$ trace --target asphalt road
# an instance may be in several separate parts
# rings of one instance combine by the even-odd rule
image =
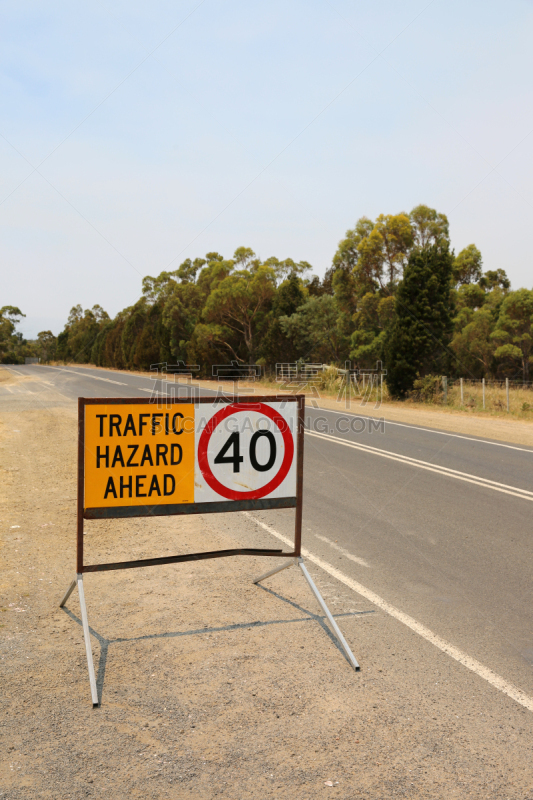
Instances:
[[[533,449],[396,423],[371,424],[365,418],[308,407],[304,479],[304,544],[309,550],[414,619],[451,644],[533,697],[533,554],[532,531],[533,507]],[[0,393],[20,394],[20,404],[42,405],[51,402],[49,390],[68,398],[105,396],[114,397],[147,396],[154,388],[153,378],[90,368],[56,368],[39,366],[11,367],[12,371],[33,376],[34,381],[0,389]],[[254,516],[288,537],[292,532],[292,515],[287,512],[262,512]]]

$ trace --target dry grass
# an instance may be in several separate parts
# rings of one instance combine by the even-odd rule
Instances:
[[[521,386],[509,386],[509,412],[507,412],[507,396],[505,387],[487,384],[485,388],[485,400],[483,404],[483,391],[481,383],[464,381],[463,388],[463,403],[461,403],[461,390],[458,384],[449,387],[447,407],[472,411],[477,414],[504,415],[510,415],[525,420],[533,421],[533,388],[525,388]],[[443,398],[437,398],[437,402],[443,403]]]
[[[384,382],[382,389],[368,384],[352,388],[350,398],[356,405],[371,407],[380,401],[385,404],[402,408],[414,408],[454,411],[470,413],[481,416],[507,418],[511,417],[525,421],[533,421],[533,386],[529,388],[511,385],[509,389],[509,412],[507,412],[506,386],[485,384],[485,403],[483,403],[483,392],[481,382],[463,381],[463,402],[461,402],[461,391],[459,382],[448,385],[447,401],[445,404],[443,392],[439,391],[428,399],[413,396],[404,400],[396,400],[391,397]],[[304,391],[309,398],[316,397],[331,399],[344,403],[346,398],[346,386],[333,367],[321,374],[315,389],[307,387]],[[268,390],[282,389],[282,384],[272,379],[265,379],[258,384]]]

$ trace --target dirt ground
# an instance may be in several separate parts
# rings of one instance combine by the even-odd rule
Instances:
[[[250,581],[273,563],[260,558],[237,558],[87,575],[85,587],[101,707],[92,709],[77,595],[75,591],[64,609],[57,606],[75,571],[76,406],[48,389],[36,397],[2,394],[0,387],[0,669],[2,676],[0,735],[0,798],[10,800],[105,798],[109,800],[152,798],[311,800],[322,798],[389,800],[394,797],[449,800],[453,798],[533,798],[531,714],[317,568],[311,572],[363,668],[353,672],[331,635],[299,571],[292,568],[256,587]],[[273,546],[273,539],[242,513],[199,517],[143,519],[86,523],[87,562],[144,557],[199,550]]]

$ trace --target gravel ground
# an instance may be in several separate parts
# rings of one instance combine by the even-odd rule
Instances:
[[[73,576],[75,551],[76,408],[51,391],[36,398],[0,394],[0,571],[2,704],[0,766],[0,797],[11,800],[101,798],[210,798],[247,799],[384,798],[533,798],[531,714],[318,569],[310,569],[363,668],[354,673],[333,639],[299,570],[290,569],[256,587],[250,581],[273,563],[259,558],[235,558],[88,575],[84,582],[102,707],[92,709],[76,591],[63,610],[57,604]],[[272,539],[241,513],[200,517],[87,523],[87,562],[241,546],[272,547]],[[32,389],[28,380],[18,387]]]

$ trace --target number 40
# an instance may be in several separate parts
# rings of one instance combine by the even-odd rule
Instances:
[[[271,431],[261,430],[254,433],[250,439],[249,452],[249,456],[252,467],[257,471],[261,472],[265,472],[272,468],[276,460],[277,448],[275,437]],[[233,472],[236,473],[240,472],[240,464],[244,461],[244,457],[240,455],[240,432],[234,432],[229,437],[217,455],[214,460],[214,464],[225,464],[229,463],[233,464]],[[267,437],[270,448],[270,454],[266,464],[260,464],[257,459],[256,450],[260,437]],[[232,454],[228,454],[231,448]]]

